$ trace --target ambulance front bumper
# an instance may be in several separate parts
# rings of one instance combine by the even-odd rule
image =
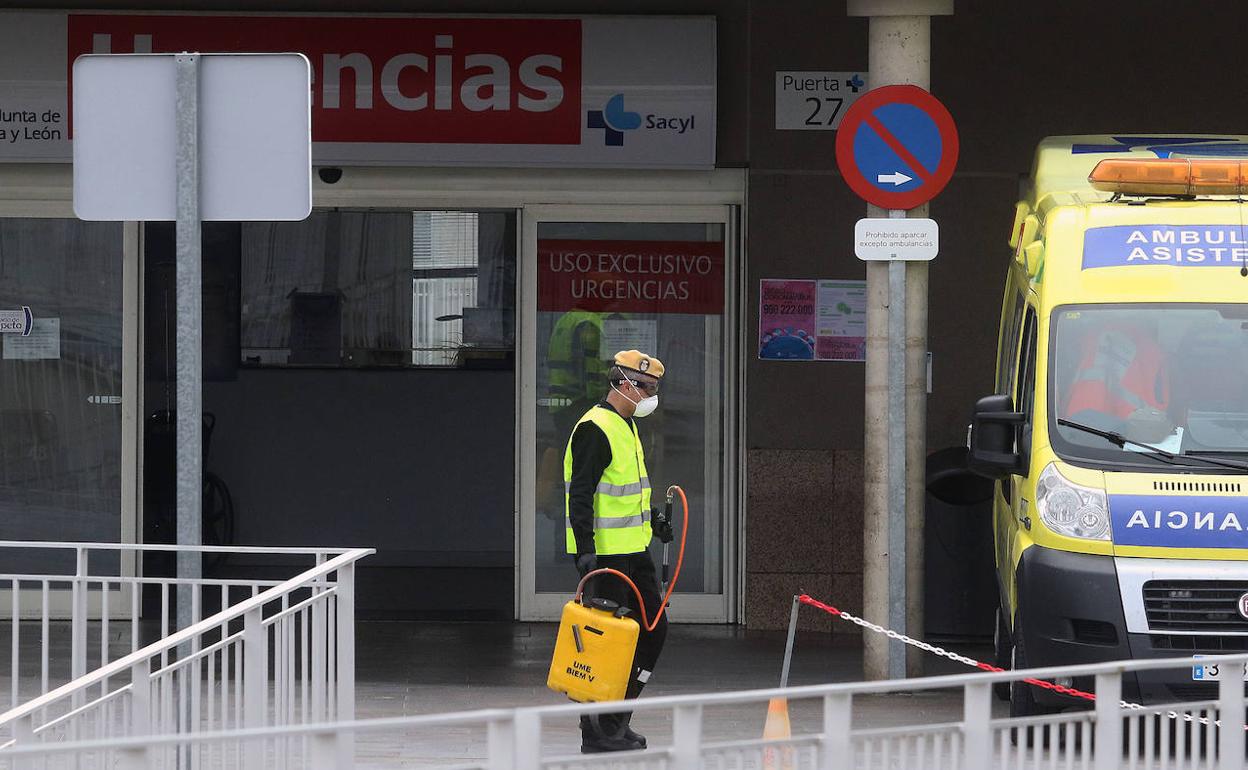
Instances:
[[[1194,654],[1230,654],[1248,651],[1248,633],[1230,631],[1222,633],[1200,632],[1181,627],[1159,630],[1150,628],[1144,597],[1144,584],[1150,581],[1220,583],[1229,588],[1241,583],[1248,587],[1248,563],[1122,558],[1070,553],[1035,547],[1026,551],[1019,565],[1017,580],[1023,623],[1023,638],[1027,667],[1072,665],[1134,659],[1186,658]],[[1217,683],[1193,681],[1189,665],[1167,669],[1130,673],[1123,676],[1123,698],[1136,702],[1161,703],[1188,700],[1216,699]],[[1050,705],[1078,705],[1078,700],[1037,689],[1037,701]],[[1092,678],[1076,678],[1072,686],[1087,691],[1094,691]]]

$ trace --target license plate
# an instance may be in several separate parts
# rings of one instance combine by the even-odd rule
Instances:
[[[1224,664],[1206,664],[1204,665],[1194,665],[1192,669],[1192,681],[1219,681],[1228,675],[1228,666]],[[1229,669],[1241,668],[1240,678],[1248,682],[1248,664],[1230,664]],[[1205,656],[1197,655],[1192,657],[1200,658]]]

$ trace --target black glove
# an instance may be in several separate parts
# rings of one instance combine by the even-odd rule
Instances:
[[[597,557],[595,553],[585,553],[577,556],[575,562],[576,569],[581,577],[583,577],[597,568]]]
[[[652,530],[654,534],[664,544],[671,543],[674,538],[674,534],[672,524],[666,517],[662,509],[656,507],[652,509]]]

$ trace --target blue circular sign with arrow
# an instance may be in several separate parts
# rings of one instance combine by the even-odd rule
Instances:
[[[957,132],[952,118],[943,105],[931,94],[916,86],[900,85],[873,89],[854,103],[844,117],[837,136],[837,164],[850,187],[867,202],[885,209],[912,209],[932,199],[951,179],[957,160],[959,146]]]

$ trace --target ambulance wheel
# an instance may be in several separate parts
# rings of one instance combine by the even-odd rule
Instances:
[[[1034,686],[1020,681],[1011,681],[1009,689],[1009,709],[1011,718],[1038,716],[1055,712],[1060,709],[1043,706],[1037,703],[1034,696]],[[1048,747],[1048,733],[1043,727],[1027,726],[1010,729],[1011,745],[1031,747],[1038,745]],[[1014,641],[1009,669],[1017,671],[1028,667],[1021,633]],[[1021,617],[1016,613],[1016,627],[1021,627]]]
[[[998,607],[996,611],[996,625],[994,633],[994,646],[995,658],[994,663],[997,667],[1009,670],[1011,665],[1012,646],[1010,642],[1010,631],[1004,619],[1005,615],[1002,608]],[[993,683],[993,692],[999,700],[1008,702],[1010,698],[1010,683],[1006,681]]]
[[[1040,705],[1035,698],[1035,687],[1020,680],[1010,681],[1009,693],[1010,717],[1024,717],[1044,715],[1058,712],[1060,708]],[[1016,671],[1023,670],[1028,667],[1023,639],[1021,632],[1014,637],[1009,669]],[[1016,628],[1021,628],[1021,614],[1016,614],[1015,623]]]

